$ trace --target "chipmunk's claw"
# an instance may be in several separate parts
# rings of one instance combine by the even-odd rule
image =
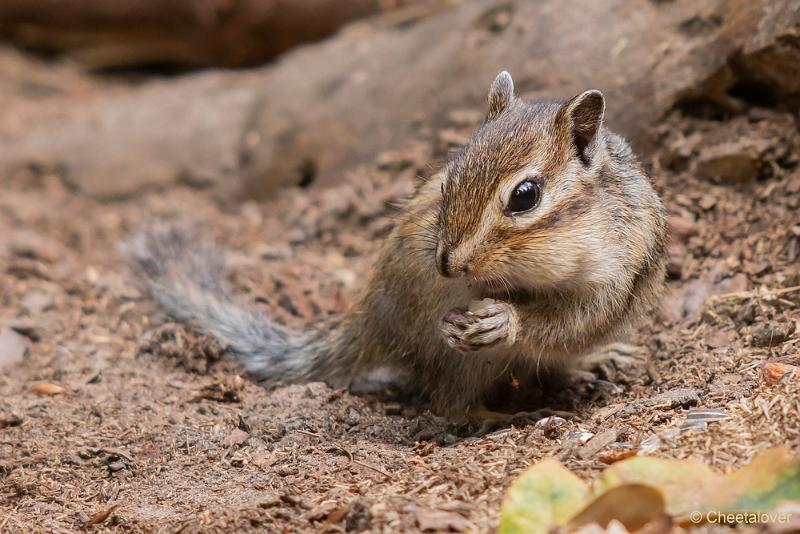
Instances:
[[[487,304],[483,304],[472,311],[456,308],[446,313],[441,323],[441,331],[445,341],[452,348],[461,352],[470,352],[504,343],[512,344],[516,335],[517,321],[512,306],[506,302],[492,301]]]

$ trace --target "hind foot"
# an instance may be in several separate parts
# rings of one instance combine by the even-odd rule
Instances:
[[[568,372],[571,377],[579,382],[586,382],[594,384],[606,384],[613,390],[619,390],[615,383],[628,378],[638,376],[646,372],[648,354],[644,348],[629,344],[617,342],[601,347],[580,359],[575,367]]]
[[[512,425],[519,426],[525,426],[536,422],[546,417],[557,416],[564,418],[574,417],[576,413],[545,408],[533,411],[523,411],[512,413],[498,412],[482,407],[467,415],[471,426],[478,428],[473,435],[480,436],[495,430],[508,427]]]

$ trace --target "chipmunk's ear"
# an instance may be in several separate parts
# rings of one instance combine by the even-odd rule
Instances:
[[[579,157],[585,165],[589,165],[598,133],[604,117],[605,103],[603,94],[598,90],[587,90],[564,103],[557,113],[556,123],[558,127],[566,129],[576,148]]]
[[[486,118],[486,122],[491,121],[502,113],[514,99],[514,85],[510,74],[506,71],[502,71],[496,77],[490,88],[488,98],[488,110]]]

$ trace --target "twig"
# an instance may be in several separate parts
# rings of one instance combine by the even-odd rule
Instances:
[[[390,479],[392,478],[390,474],[384,471],[379,468],[354,459],[352,462],[360,466],[374,471],[384,476],[385,478]]]
[[[785,288],[773,289],[760,289],[749,291],[732,292],[732,293],[723,294],[712,297],[712,300],[716,302],[724,300],[739,300],[749,298],[756,296],[761,297],[774,296],[778,296],[798,291],[800,291],[800,285]]]
[[[362,467],[372,470],[382,475],[388,479],[392,478],[390,474],[377,467],[368,464],[355,459],[354,454],[346,448],[337,445],[336,448],[342,451],[347,454],[351,462]]]

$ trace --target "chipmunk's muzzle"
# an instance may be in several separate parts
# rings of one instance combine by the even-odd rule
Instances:
[[[456,278],[466,275],[469,269],[469,263],[459,254],[454,252],[446,246],[441,244],[437,247],[436,260],[437,271],[443,276],[449,278]]]

